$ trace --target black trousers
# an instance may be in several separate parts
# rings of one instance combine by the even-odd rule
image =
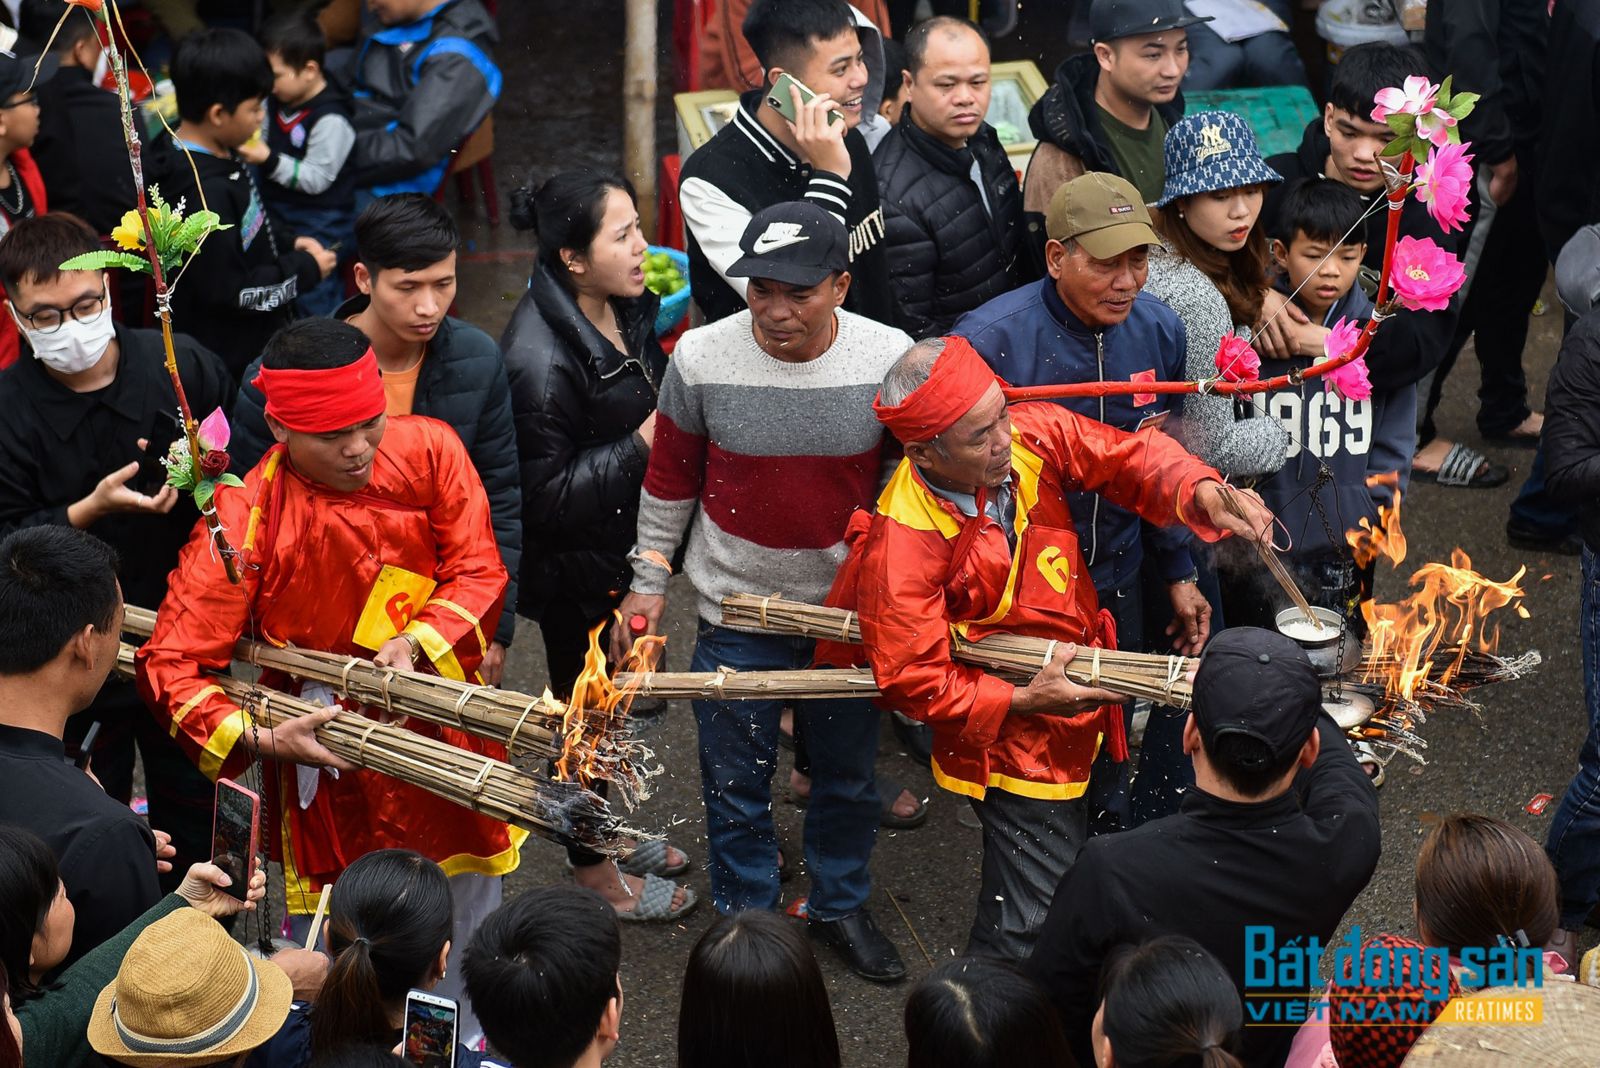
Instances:
[[[1478,430],[1489,438],[1508,434],[1530,415],[1523,361],[1531,310],[1541,291],[1549,267],[1535,212],[1535,178],[1531,151],[1518,150],[1519,181],[1514,196],[1493,218],[1470,289],[1466,294],[1454,338],[1443,362],[1433,375],[1419,430],[1419,443],[1425,443],[1437,435],[1433,417],[1442,395],[1443,385],[1467,339],[1476,335],[1475,351],[1480,367]]]

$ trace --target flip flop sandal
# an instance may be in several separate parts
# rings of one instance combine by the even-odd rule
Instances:
[[[1412,480],[1432,481],[1442,486],[1465,488],[1493,488],[1505,483],[1510,475],[1507,469],[1489,462],[1482,454],[1458,442],[1452,445],[1437,471],[1429,471],[1413,468]]]
[[[1370,744],[1364,741],[1351,741],[1350,746],[1353,754],[1366,772],[1375,790],[1381,787],[1385,780],[1385,769],[1383,764],[1379,759]]]
[[[906,792],[905,788],[891,779],[880,777],[878,781],[881,808],[880,817],[880,826],[889,829],[913,829],[919,827],[926,822],[928,815],[928,806],[926,801],[918,799],[916,811],[911,816],[901,816],[894,811],[894,806],[902,794]]]
[[[679,887],[677,883],[647,873],[643,877],[644,883],[634,908],[627,911],[615,910],[618,920],[624,922],[656,922],[676,920],[693,910],[698,901],[697,895],[687,886],[682,887],[683,903],[675,909],[671,903]]]
[[[619,869],[625,874],[640,877],[651,875],[672,879],[688,871],[693,864],[686,858],[675,866],[669,863],[669,847],[666,841],[657,839],[642,843],[624,860],[618,862]]]

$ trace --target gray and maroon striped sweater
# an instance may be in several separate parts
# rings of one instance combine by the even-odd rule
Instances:
[[[720,623],[720,598],[736,592],[774,593],[817,604],[824,598],[846,551],[843,536],[853,509],[871,506],[899,452],[872,413],[871,404],[884,373],[913,342],[905,332],[847,312],[838,311],[838,333],[833,345],[814,361],[793,364],[770,357],[755,344],[748,309],[682,335],[661,386],[656,427],[640,504],[636,548],[674,557],[694,519],[683,568],[698,592],[701,618]],[[633,592],[664,595],[668,576],[659,566],[635,557]]]

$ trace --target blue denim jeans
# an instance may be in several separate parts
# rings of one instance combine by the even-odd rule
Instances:
[[[1551,498],[1545,486],[1545,466],[1544,447],[1542,441],[1535,454],[1524,484],[1510,507],[1510,520],[1558,538],[1576,530],[1576,515],[1572,508]]]
[[[732,701],[694,700],[709,851],[708,866],[714,905],[721,913],[775,908],[779,905],[778,846],[772,815],[772,776],[777,766],[779,722],[784,701]],[[812,884],[808,904],[809,915],[825,921],[849,916],[863,909],[871,889],[869,862],[881,815],[874,774],[880,716],[870,701],[861,699],[795,701],[797,727],[803,730],[810,756],[812,788],[805,821],[804,853]],[[701,621],[690,670],[793,670],[811,665],[814,643],[809,639],[742,633]]]
[[[1546,849],[1556,869],[1560,885],[1562,928],[1577,930],[1600,899],[1600,559],[1586,546],[1582,552],[1582,590],[1580,608],[1580,635],[1588,731],[1579,754],[1579,768],[1561,800],[1550,829]]]

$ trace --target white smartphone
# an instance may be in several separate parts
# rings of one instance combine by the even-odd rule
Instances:
[[[404,1040],[405,1061],[421,1068],[454,1068],[457,1039],[458,1004],[453,1000],[413,988],[407,995],[405,1011]]]

